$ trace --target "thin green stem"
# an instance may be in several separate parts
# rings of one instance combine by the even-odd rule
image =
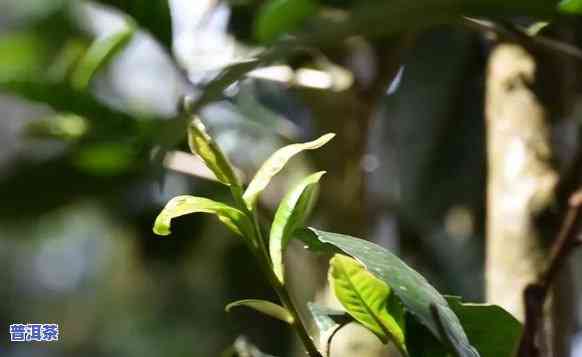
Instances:
[[[295,331],[302,342],[307,352],[310,357],[323,357],[309,335],[297,309],[285,286],[278,280],[272,269],[269,252],[261,230],[258,218],[255,212],[251,212],[246,205],[242,195],[242,187],[231,187],[232,195],[237,206],[252,220],[254,228],[254,237],[248,237],[244,240],[258,262],[261,269],[278,296],[282,305],[287,309],[293,318],[293,322],[292,326]]]

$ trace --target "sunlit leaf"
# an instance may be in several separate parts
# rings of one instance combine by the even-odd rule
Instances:
[[[328,133],[313,141],[305,143],[289,145],[276,151],[269,159],[267,159],[248,186],[243,196],[248,208],[253,210],[259,195],[268,185],[273,177],[282,170],[290,159],[301,152],[307,150],[311,150],[319,148],[331,140],[336,134]]]
[[[216,215],[230,230],[239,235],[244,236],[248,236],[252,226],[247,216],[235,208],[222,203],[211,200],[206,198],[190,196],[177,196],[168,202],[155,221],[153,230],[156,234],[164,236],[171,234],[170,228],[172,219],[181,216],[194,213],[207,213]]]
[[[247,299],[241,300],[228,304],[225,309],[228,313],[233,307],[245,306],[253,309],[271,317],[278,319],[289,324],[293,324],[294,320],[292,316],[287,309],[277,304],[268,301],[255,299]]]
[[[582,0],[562,0],[558,5],[559,12],[560,11],[565,13],[576,14],[582,14]]]
[[[410,313],[431,331],[434,336],[441,338],[439,327],[433,318],[430,305],[436,305],[440,307],[443,321],[448,327],[452,335],[462,348],[462,357],[479,357],[477,350],[471,345],[459,320],[442,295],[433,287],[423,277],[386,249],[371,242],[345,235],[326,232],[311,228],[295,236],[304,241],[313,250],[331,249],[342,252],[355,258],[366,267],[368,271],[388,285]]]
[[[239,181],[235,174],[231,164],[215,142],[207,132],[205,127],[199,118],[194,117],[188,129],[188,141],[192,152],[200,156],[207,166],[215,175],[218,180],[225,185],[237,187],[240,186]]]
[[[391,290],[389,286],[366,270],[363,265],[348,256],[337,254],[330,261],[329,281],[335,295],[346,310],[351,316],[378,336],[383,343],[392,340],[401,352],[406,356],[405,336],[403,328],[390,312],[387,305]]]
[[[255,24],[255,38],[261,42],[270,42],[276,39],[283,34],[294,30],[308,17],[315,14],[319,6],[316,0],[270,0],[263,5],[259,11],[258,17]]]
[[[269,250],[274,272],[280,282],[284,282],[284,267],[283,260],[284,252],[293,233],[296,229],[302,227],[305,221],[309,215],[317,192],[318,182],[325,172],[319,172],[309,176],[303,180],[289,192],[282,200],[276,212],[271,228],[269,242]]]
[[[130,27],[95,40],[91,45],[84,56],[79,61],[72,75],[71,79],[73,88],[80,90],[85,90],[94,76],[100,68],[104,67],[111,59],[116,54],[127,44],[132,37],[134,32],[133,28]]]

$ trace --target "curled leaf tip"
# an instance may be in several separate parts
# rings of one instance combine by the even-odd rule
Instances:
[[[328,133],[315,140],[309,142],[292,144],[284,147],[278,150],[268,158],[258,171],[254,178],[252,180],[244,193],[243,197],[249,210],[253,211],[257,199],[259,195],[268,185],[274,176],[278,174],[294,156],[306,150],[313,150],[318,149],[323,146],[332,139],[336,135],[333,133]]]
[[[167,216],[162,213],[160,214],[159,214],[155,221],[153,228],[153,232],[157,235],[162,236],[167,236],[171,234],[170,226],[170,222]]]
[[[268,316],[278,319],[289,324],[294,324],[294,318],[288,310],[281,306],[272,302],[263,300],[253,299],[246,299],[233,302],[225,306],[225,311],[229,313],[232,308],[242,306],[248,307]]]
[[[335,133],[330,133],[332,132],[325,134],[321,137],[321,141],[325,143],[326,143],[333,139],[336,135]]]

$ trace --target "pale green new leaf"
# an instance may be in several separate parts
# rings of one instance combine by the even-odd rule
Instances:
[[[217,144],[208,134],[204,125],[198,117],[194,117],[188,129],[188,140],[191,151],[196,154],[199,155],[206,165],[215,175],[220,182],[228,186],[235,187],[239,187],[240,184],[232,166]]]
[[[290,159],[305,150],[313,150],[321,147],[331,140],[336,135],[332,133],[328,133],[313,141],[309,142],[289,145],[278,150],[268,159],[264,163],[248,186],[243,196],[248,208],[253,210],[259,195],[268,185],[273,177],[282,170]]]
[[[337,254],[330,261],[329,281],[335,295],[350,315],[380,338],[383,343],[392,340],[403,355],[407,355],[403,326],[399,325],[399,321],[392,316],[387,305],[391,291],[388,285],[367,271],[365,267],[354,259],[344,255]]]
[[[273,266],[273,271],[282,284],[284,281],[284,267],[283,260],[284,252],[293,233],[296,229],[302,226],[309,215],[314,202],[317,191],[319,180],[326,173],[322,171],[313,174],[305,178],[286,195],[281,202],[277,210],[271,227],[270,236],[269,251]]]
[[[91,45],[83,57],[79,61],[71,77],[71,82],[74,89],[81,90],[85,90],[94,76],[100,68],[104,67],[131,39],[135,31],[133,27],[129,27],[112,34],[96,39]]]
[[[222,203],[211,200],[206,198],[190,196],[177,196],[168,202],[156,219],[153,229],[154,233],[164,236],[168,236],[171,232],[170,228],[172,219],[181,216],[194,213],[207,213],[216,215],[230,230],[239,235],[244,236],[249,236],[252,231],[252,226],[247,216],[237,209]]]
[[[278,319],[289,324],[293,324],[294,319],[288,310],[281,306],[277,304],[268,301],[255,299],[246,299],[230,303],[224,308],[228,313],[232,308],[241,306],[245,306],[253,309],[271,317]]]

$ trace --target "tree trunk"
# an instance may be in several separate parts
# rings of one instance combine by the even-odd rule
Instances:
[[[561,115],[556,104],[556,96],[562,102],[565,94],[559,87],[561,82],[558,77],[549,78],[548,73],[557,73],[554,68],[544,67],[551,62],[542,61],[524,48],[515,44],[500,44],[491,55],[488,70],[486,108],[488,164],[487,208],[488,212],[487,227],[486,289],[488,302],[500,305],[523,322],[524,318],[523,290],[528,284],[536,281],[546,265],[548,255],[547,244],[557,232],[557,227],[545,220],[543,228],[539,218],[556,207],[556,191],[559,175],[556,167],[557,157],[551,134],[557,118]],[[544,356],[567,356],[567,347],[563,342],[567,337],[567,331],[558,331],[551,327],[569,325],[564,319],[563,310],[571,310],[566,297],[570,295],[566,284],[558,284],[559,294],[554,294],[546,310],[549,317],[543,336],[539,341]],[[535,89],[544,88],[543,92]]]

